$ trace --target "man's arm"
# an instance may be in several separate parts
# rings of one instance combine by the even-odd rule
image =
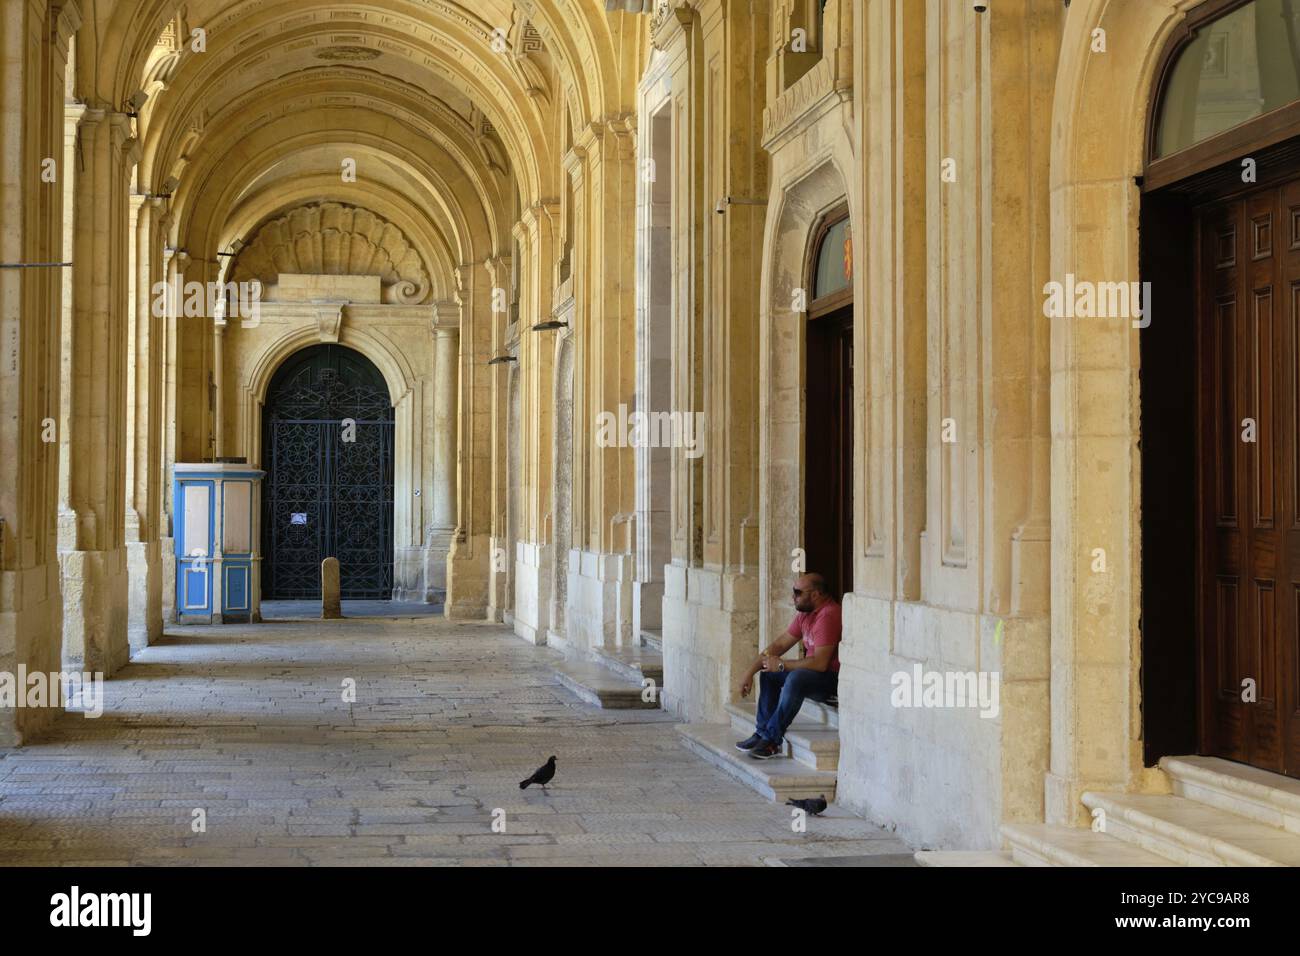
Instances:
[[[799,660],[789,660],[784,662],[784,669],[788,671],[792,670],[807,669],[819,672],[825,672],[831,664],[835,650],[835,645],[827,645],[815,646],[814,654]],[[769,669],[775,669],[776,665],[775,657],[769,664]]]

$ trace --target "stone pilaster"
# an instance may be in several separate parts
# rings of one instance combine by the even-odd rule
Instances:
[[[432,437],[432,467],[433,483],[430,522],[426,539],[427,563],[425,600],[437,600],[447,591],[449,554],[456,529],[457,499],[457,414],[459,347],[459,313],[457,309],[455,314],[440,315],[434,331],[434,403]]]
[[[487,612],[490,561],[491,501],[489,484],[492,466],[492,368],[487,363],[492,345],[491,281],[485,262],[464,263],[457,269],[458,296],[461,306],[461,332],[459,337],[457,434],[459,451],[456,483],[457,525],[449,556],[445,616],[458,619],[483,619]]]
[[[513,232],[521,255],[519,370],[524,411],[520,418],[521,478],[520,526],[515,557],[514,631],[531,643],[545,643],[553,574],[552,515],[553,387],[555,351],[551,332],[531,332],[532,326],[550,317],[553,300],[554,225],[560,213],[557,203],[537,203],[524,210]]]
[[[602,412],[619,417],[619,405],[626,406],[635,389],[635,262],[636,158],[630,118],[614,117],[590,125],[579,137],[572,176],[578,216],[574,286],[577,310],[573,430],[575,461],[586,463],[573,474],[574,548],[569,557],[567,640],[574,650],[627,643],[632,637],[632,598],[635,557],[635,490],[633,449],[621,441],[603,444],[597,441],[597,423]]]
[[[135,269],[131,277],[131,319],[129,324],[127,410],[127,492],[126,531],[129,586],[128,637],[133,653],[161,638],[163,578],[160,534],[162,433],[160,416],[163,368],[162,315],[154,315],[154,285],[161,277],[159,222],[163,201],[134,194],[131,198],[131,235],[136,246]]]

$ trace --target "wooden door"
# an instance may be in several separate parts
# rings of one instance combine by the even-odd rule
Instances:
[[[1199,694],[1200,751],[1300,777],[1300,521],[1298,517],[1297,410],[1300,382],[1300,179],[1204,206],[1197,211],[1198,541],[1197,545]]]

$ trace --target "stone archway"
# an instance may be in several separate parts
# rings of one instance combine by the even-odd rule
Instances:
[[[804,311],[795,309],[796,289],[805,292],[807,251],[814,231],[830,210],[848,203],[847,179],[834,159],[825,157],[812,168],[786,183],[769,215],[762,315],[761,379],[766,385],[762,398],[761,459],[765,464],[760,477],[762,513],[760,607],[761,641],[768,641],[787,625],[790,605],[788,591],[792,551],[803,547],[804,427],[806,412],[804,402],[806,351]]]
[[[1139,334],[1127,321],[1051,321],[1051,536],[1053,544],[1051,607],[1051,758],[1046,783],[1046,818],[1049,823],[1084,824],[1088,818],[1080,797],[1085,790],[1144,788],[1140,736],[1140,579]],[[1096,281],[1139,281],[1139,188],[1149,99],[1161,49],[1196,0],[1154,0],[1138,3],[1080,0],[1067,13],[1053,112],[1051,155],[1051,267],[1054,280],[1070,274]],[[1093,573],[1097,548],[1107,555],[1108,574]],[[1097,29],[1105,31],[1107,53],[1091,52]]]
[[[320,593],[319,563],[329,556],[339,560],[342,598],[387,600],[392,597],[394,578],[393,519],[393,404],[379,369],[357,351],[333,344],[314,344],[284,359],[273,375],[264,400],[262,458],[264,468],[261,583],[264,599],[316,599]]]
[[[244,455],[253,464],[263,465],[263,408],[271,378],[286,358],[306,347],[327,341],[357,351],[373,364],[382,375],[394,407],[394,570],[393,595],[396,600],[430,601],[440,597],[446,585],[447,563],[456,508],[455,435],[458,371],[454,356],[459,337],[455,328],[436,324],[431,329],[425,317],[407,320],[404,313],[421,307],[379,306],[333,306],[340,316],[337,336],[322,338],[315,306],[304,303],[263,303],[260,324],[254,329],[229,328],[226,399],[228,416],[227,446],[231,454]],[[451,311],[439,304],[438,313]]]

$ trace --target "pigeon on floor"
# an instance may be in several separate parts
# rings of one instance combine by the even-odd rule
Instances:
[[[525,789],[531,784],[535,783],[540,785],[545,789],[547,783],[551,781],[554,776],[556,769],[556,758],[553,754],[544,765],[536,770],[530,777],[520,782],[519,789]]]
[[[827,807],[827,803],[824,794],[817,798],[799,799],[790,799],[786,801],[786,805],[796,806],[802,809],[809,814],[815,816],[820,815]]]

